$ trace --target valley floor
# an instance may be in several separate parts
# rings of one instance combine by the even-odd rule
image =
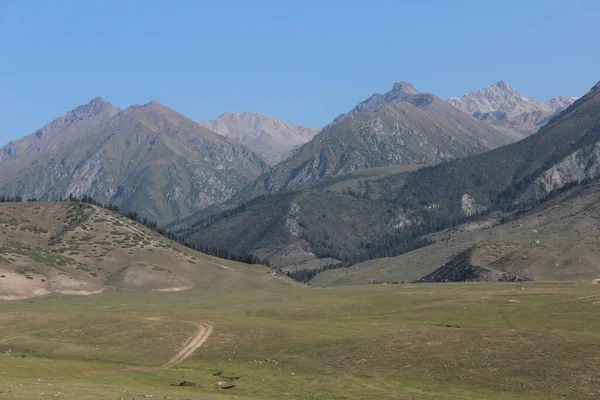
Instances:
[[[86,297],[52,296],[20,301],[0,302],[0,399],[140,399],[145,398],[166,399],[458,399],[590,399],[600,395],[600,285],[538,282],[525,284],[485,283],[399,285],[372,285],[326,289],[299,287],[251,290],[196,289],[182,293],[115,291]],[[196,382],[199,387],[173,387],[185,380]]]

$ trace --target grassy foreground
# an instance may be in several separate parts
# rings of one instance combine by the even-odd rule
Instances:
[[[0,302],[0,398],[5,399],[130,399],[134,398],[209,399],[233,398],[278,399],[591,399],[600,394],[600,284],[534,284],[523,285],[491,283],[464,284],[378,285],[331,289],[294,288],[247,291],[207,289],[168,293],[119,291],[84,297],[54,296],[14,302]],[[176,354],[196,328],[186,321],[209,321],[215,328],[207,342],[183,363],[166,370],[157,369]],[[202,385],[193,389],[169,386],[187,379]]]

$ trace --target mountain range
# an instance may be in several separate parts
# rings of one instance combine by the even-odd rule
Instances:
[[[72,195],[76,196],[89,195],[100,201],[114,203],[126,211],[136,211],[162,224],[188,215],[212,204],[223,202],[268,169],[267,165],[261,157],[234,140],[214,133],[180,114],[156,102],[119,110],[98,98],[88,104],[80,107],[22,139],[8,144],[1,151],[4,161],[0,170],[0,194],[45,200],[57,200]]]
[[[274,165],[289,157],[295,149],[309,141],[318,133],[319,129],[286,123],[277,119],[258,113],[247,112],[243,113],[224,113],[214,120],[199,122],[203,126],[212,131],[235,140],[241,143],[256,153],[261,155],[269,164]]]
[[[467,94],[459,98],[448,99],[449,103],[462,110],[496,126],[503,127],[527,135],[535,132],[553,117],[573,103],[577,99],[563,96],[555,96],[543,104],[524,96],[504,81],[500,81],[490,87]]]
[[[337,117],[310,141],[299,149],[289,158],[278,164],[238,195],[242,201],[267,193],[279,193],[313,186],[322,179],[360,169],[396,165],[410,165],[421,166],[433,164],[483,152],[521,139],[523,135],[503,129],[499,129],[460,110],[433,94],[419,93],[410,83],[398,82],[386,94],[375,94],[360,103],[350,111]]]
[[[444,100],[430,93],[420,93],[410,83],[398,82],[385,94],[374,94],[320,130],[285,123],[257,113],[225,114],[212,121],[196,122],[158,103],[132,106],[121,110],[97,97],[27,136],[0,149],[0,195],[48,200],[87,195],[157,221],[200,247],[224,249],[234,253],[255,255],[284,270],[330,268],[382,257],[393,257],[435,241],[434,233],[491,212],[507,213],[538,202],[583,180],[592,180],[600,174],[597,166],[598,86],[578,100],[558,96],[543,104],[527,99],[504,82],[457,99]]]
[[[332,180],[329,187],[324,180],[316,196],[313,188],[286,195],[264,196],[213,217],[187,221],[188,229],[179,227],[180,231],[200,245],[211,247],[242,245],[244,250],[258,254],[277,254],[279,260],[283,248],[295,268],[300,268],[300,253],[350,263],[373,258],[396,256],[415,247],[427,244],[431,233],[495,212],[510,213],[542,202],[554,193],[599,176],[598,152],[600,137],[600,83],[569,107],[554,117],[536,133],[518,142],[482,153],[410,171],[392,172],[371,179],[346,174],[342,180]],[[243,236],[244,226],[255,226],[256,220],[265,224],[259,237]],[[340,193],[332,187],[346,183],[346,189]],[[302,239],[307,245],[290,250]],[[354,117],[346,115],[338,124]],[[281,210],[281,214],[271,214],[274,209]],[[340,200],[345,196],[353,200]]]

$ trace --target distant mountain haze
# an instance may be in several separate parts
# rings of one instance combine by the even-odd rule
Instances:
[[[295,149],[309,141],[318,133],[320,129],[313,128],[287,123],[265,115],[249,112],[239,114],[233,113],[226,113],[213,120],[200,122],[201,125],[214,132],[235,139],[253,151],[263,156],[269,163],[273,165],[289,157]]]
[[[467,94],[459,98],[448,99],[449,103],[462,110],[478,118],[494,125],[503,127],[527,134],[534,133],[552,117],[572,104],[577,99],[560,96],[554,97],[544,103],[540,103],[532,99],[524,97],[521,93],[513,88],[506,81],[500,81],[490,87]]]

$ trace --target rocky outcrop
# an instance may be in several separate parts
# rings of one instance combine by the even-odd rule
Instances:
[[[473,197],[466,193],[461,197],[461,210],[465,216],[472,216],[484,211],[485,207],[479,205],[477,201]]]
[[[536,179],[535,184],[536,194],[538,198],[543,197],[553,191],[572,183],[578,183],[586,179],[593,179],[600,176],[600,143],[595,143],[594,145],[583,148],[575,152],[570,154],[561,161],[544,172],[541,176]]]

